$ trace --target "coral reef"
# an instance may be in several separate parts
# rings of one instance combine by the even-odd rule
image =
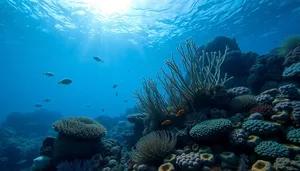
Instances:
[[[126,109],[126,114],[116,118],[112,118],[108,116],[99,116],[94,119],[83,117],[73,117],[61,118],[61,114],[55,113],[52,120],[47,120],[52,112],[46,111],[39,111],[27,115],[16,113],[10,114],[1,126],[0,133],[0,170],[16,170],[25,169],[31,165],[31,169],[35,171],[76,170],[119,171],[196,171],[200,170],[207,171],[227,170],[248,171],[293,171],[300,170],[300,102],[299,79],[300,53],[299,37],[288,38],[278,49],[267,54],[259,55],[253,52],[242,53],[235,39],[224,37],[218,37],[199,48],[193,41],[187,40],[184,46],[180,45],[177,49],[180,59],[174,54],[166,62],[167,69],[162,69],[162,73],[157,76],[158,82],[151,78],[143,80],[141,91],[134,91],[134,97],[139,101],[135,107]],[[47,135],[52,123],[54,129],[58,134],[53,137]],[[45,112],[45,119],[38,115]],[[26,121],[17,125],[20,119]],[[29,158],[30,162],[22,160]],[[32,130],[32,135],[27,134]]]

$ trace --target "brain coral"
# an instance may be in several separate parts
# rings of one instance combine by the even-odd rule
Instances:
[[[289,156],[289,152],[288,148],[283,145],[273,141],[263,141],[256,147],[255,148],[255,152],[259,155],[263,157],[272,158],[284,157],[288,157]]]
[[[196,140],[200,140],[198,141],[205,140],[211,140],[223,135],[224,134],[226,134],[231,131],[232,127],[232,123],[230,120],[226,119],[210,119],[212,120],[207,120],[199,123],[194,126],[190,131],[190,136]]]
[[[245,95],[238,96],[232,99],[230,105],[231,109],[236,112],[242,112],[249,111],[253,106],[257,104],[256,97],[257,96],[247,94]]]
[[[94,139],[101,138],[106,135],[106,129],[100,124],[94,120],[89,118],[81,117],[68,117],[55,122],[53,125],[54,130],[65,136],[67,136],[82,139]]]
[[[244,122],[242,126],[244,130],[248,133],[249,133],[253,135],[264,135],[268,134],[275,133],[280,129],[280,124],[269,122],[261,120],[248,120]]]

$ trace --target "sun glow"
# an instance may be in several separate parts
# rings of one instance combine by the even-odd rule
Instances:
[[[89,5],[90,5],[97,10],[101,11],[101,12],[106,14],[119,13],[125,13],[129,10],[131,3],[132,0],[80,0]]]

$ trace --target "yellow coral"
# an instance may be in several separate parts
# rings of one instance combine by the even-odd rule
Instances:
[[[173,165],[174,164],[169,163],[165,163],[161,165],[158,169],[158,171],[175,171],[175,169]]]
[[[248,135],[247,145],[251,147],[255,147],[256,146],[262,141],[260,137],[254,135],[250,135],[249,137]]]
[[[270,162],[262,160],[257,160],[252,166],[251,171],[271,171],[272,169],[272,164]]]
[[[214,163],[215,161],[214,155],[209,153],[203,153],[201,154],[200,155],[200,160],[206,165],[210,165]]]
[[[167,162],[174,164],[176,161],[176,155],[175,154],[171,154],[169,155],[164,159],[164,163],[169,163]]]

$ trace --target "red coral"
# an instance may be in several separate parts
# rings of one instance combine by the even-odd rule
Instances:
[[[252,108],[251,109],[249,112],[251,114],[256,113],[260,113],[266,116],[270,116],[273,115],[274,111],[273,112],[273,107],[271,105],[263,104],[264,105],[259,105],[255,106]]]

